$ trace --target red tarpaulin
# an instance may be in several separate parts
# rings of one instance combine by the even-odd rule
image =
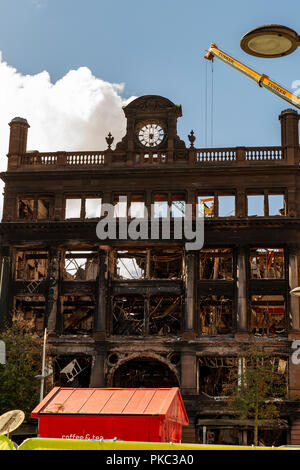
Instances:
[[[32,412],[31,417],[39,419],[39,436],[47,438],[88,439],[116,439],[127,441],[163,442],[180,442],[182,434],[182,425],[188,425],[188,420],[180,392],[178,388],[151,389],[101,388],[65,388],[55,387]]]

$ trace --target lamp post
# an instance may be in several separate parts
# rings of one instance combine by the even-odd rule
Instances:
[[[47,328],[45,328],[44,335],[43,346],[42,365],[42,374],[40,392],[40,403],[43,399],[44,393],[44,388],[45,372],[45,368],[46,350],[47,332]]]
[[[35,376],[35,378],[41,380],[40,387],[40,403],[43,399],[44,395],[44,388],[45,378],[52,374],[50,373],[49,373],[45,366],[46,364],[46,352],[47,332],[47,328],[45,328],[44,333],[43,345],[42,358],[42,373],[38,375]]]
[[[256,57],[271,58],[285,56],[295,51],[300,44],[300,37],[297,32],[290,28],[285,26],[272,24],[268,25],[264,25],[253,29],[245,34],[241,39],[240,45],[245,52]]]

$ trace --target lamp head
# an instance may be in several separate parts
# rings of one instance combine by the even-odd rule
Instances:
[[[255,28],[244,35],[241,39],[240,46],[247,53],[259,57],[268,58],[281,57],[289,54],[295,51],[295,50],[300,44],[300,37],[295,31],[290,28],[283,26],[270,24],[272,25],[265,25]]]
[[[294,289],[290,291],[290,294],[294,296],[300,297],[300,287],[298,287],[294,288]]]

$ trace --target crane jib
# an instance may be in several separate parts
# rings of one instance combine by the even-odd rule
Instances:
[[[300,109],[300,98],[294,94],[290,92],[276,83],[270,80],[266,75],[257,73],[253,70],[247,66],[236,60],[227,54],[222,51],[213,43],[212,43],[208,51],[208,53],[205,57],[210,60],[215,56],[216,57],[250,78],[255,81],[261,86],[262,86],[283,99],[296,107]]]
[[[279,87],[277,87],[271,82],[267,82],[269,83],[262,83],[262,86],[291,104],[300,109],[300,100],[297,96],[290,93],[285,90],[281,90],[283,89]]]
[[[224,53],[218,49],[210,49],[211,53],[215,56],[219,58],[221,60],[234,68],[244,74],[258,83],[260,79],[261,75],[256,72],[250,68],[241,63],[234,59],[230,56]]]

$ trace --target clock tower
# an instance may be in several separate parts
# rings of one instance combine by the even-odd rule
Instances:
[[[155,95],[147,95],[136,99],[123,108],[127,121],[126,136],[116,145],[116,151],[139,152],[165,152],[169,154],[180,149],[184,151],[186,147],[184,141],[181,140],[177,134],[177,119],[182,116],[182,110],[181,105],[176,105],[166,98]]]

